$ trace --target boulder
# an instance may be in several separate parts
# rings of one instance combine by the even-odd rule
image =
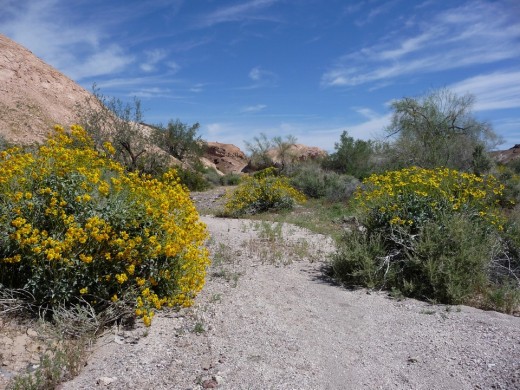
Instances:
[[[238,173],[242,172],[243,168],[247,166],[248,162],[248,158],[240,148],[232,144],[225,144],[217,142],[207,142],[206,150],[203,157],[205,158],[215,166],[217,170],[225,174],[230,173]]]

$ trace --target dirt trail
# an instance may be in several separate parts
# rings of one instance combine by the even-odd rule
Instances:
[[[394,301],[382,293],[369,293],[365,290],[350,291],[335,285],[325,278],[322,270],[327,253],[334,249],[330,240],[295,227],[285,226],[280,232],[261,224],[245,221],[204,217],[212,236],[210,247],[215,259],[204,290],[199,296],[195,307],[176,313],[162,313],[157,315],[151,328],[107,334],[78,378],[61,386],[64,390],[102,388],[122,389],[402,389],[520,389],[520,318],[466,307],[435,306],[413,300]]]

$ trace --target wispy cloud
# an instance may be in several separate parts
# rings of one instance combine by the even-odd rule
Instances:
[[[478,97],[474,109],[478,111],[515,108],[520,108],[520,71],[511,71],[509,72],[497,72],[489,74],[484,74],[469,78],[458,83],[454,84],[449,87],[453,92],[460,94],[470,93]]]
[[[134,56],[118,45],[112,43],[104,44],[105,33],[103,29],[104,24],[101,19],[95,24],[90,24],[80,19],[72,12],[72,8],[66,8],[57,0],[47,0],[35,1],[21,0],[19,1],[8,1],[3,7],[0,19],[3,33],[11,37],[17,42],[28,47],[47,62],[52,64],[68,76],[78,80],[89,77],[110,74],[120,71],[134,61]],[[69,21],[69,23],[56,23],[57,18]]]
[[[266,70],[259,66],[256,66],[249,71],[248,75],[249,79],[254,83],[244,87],[237,88],[240,89],[254,89],[262,87],[273,87],[277,85],[278,78],[277,74],[271,71]]]
[[[256,105],[248,106],[243,108],[241,111],[243,113],[254,113],[262,111],[268,107],[264,104],[258,104]]]
[[[360,18],[355,22],[357,26],[362,26],[371,22],[378,16],[386,13],[398,3],[398,1],[384,1],[383,4],[372,8],[368,13],[368,15],[362,18]],[[354,12],[357,10],[355,8],[350,9]]]
[[[165,50],[161,49],[155,49],[153,50],[149,50],[145,51],[146,61],[141,64],[140,67],[143,71],[147,72],[151,72],[155,70],[156,69],[156,65],[160,62],[167,56],[167,52]]]
[[[69,65],[64,71],[68,76],[76,80],[80,80],[96,76],[113,74],[122,70],[128,65],[134,61],[134,57],[125,53],[118,45],[112,45],[104,49],[93,53],[80,63],[73,65]]]
[[[273,16],[258,12],[270,7],[279,0],[254,0],[239,4],[220,8],[204,16],[200,22],[201,27],[208,27],[216,24],[228,22],[239,22],[249,20],[257,20],[272,21],[276,19]]]
[[[136,90],[132,90],[126,94],[129,97],[135,97],[145,99],[158,99],[156,98],[165,99],[186,99],[189,97],[182,95],[180,95],[168,88],[154,87],[149,88],[140,88]]]
[[[356,113],[357,112],[364,117],[370,119],[375,119],[380,117],[380,115],[372,109],[370,108],[364,107],[360,107],[362,108],[355,108]]]
[[[203,91],[204,91],[205,84],[203,83],[198,83],[189,88],[190,92],[199,93]]]
[[[345,55],[322,76],[322,86],[352,86],[389,80],[408,75],[429,73],[479,64],[485,64],[517,58],[520,38],[520,19],[514,18],[508,7],[502,7],[500,3],[473,1],[463,6],[450,9],[440,13],[430,21],[419,26],[420,31],[410,39],[410,32],[406,29],[399,34],[400,38],[389,40],[385,36],[379,43]]]

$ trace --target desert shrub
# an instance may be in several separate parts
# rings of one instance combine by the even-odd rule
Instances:
[[[302,192],[307,196],[313,198],[326,198],[327,200],[335,202],[348,200],[352,195],[360,182],[352,176],[346,175],[342,175],[332,171],[326,171],[316,164],[306,164],[300,166],[292,173],[290,181],[293,186]]]
[[[204,167],[202,171],[204,177],[207,182],[208,182],[209,186],[216,186],[221,185],[221,180],[222,176],[220,173],[219,174],[215,168]]]
[[[340,135],[340,141],[335,144],[335,152],[326,157],[323,162],[323,167],[337,172],[354,176],[359,179],[366,177],[374,171],[374,153],[375,145],[373,141],[366,141],[358,139],[354,141],[354,138],[349,136],[346,130]]]
[[[234,173],[229,173],[222,176],[220,177],[219,181],[221,185],[228,186],[234,186],[239,184],[242,176],[240,174]]]
[[[181,183],[187,187],[191,191],[202,191],[206,190],[212,186],[208,181],[204,174],[196,170],[188,168],[183,168],[179,167],[175,170],[177,170],[177,174]]]
[[[345,282],[380,288],[397,289],[408,296],[448,303],[458,303],[469,302],[477,296],[496,289],[518,278],[513,269],[499,275],[498,270],[503,270],[508,254],[513,252],[506,245],[505,235],[508,230],[513,231],[498,208],[502,199],[504,187],[492,176],[479,177],[475,175],[442,168],[430,170],[413,167],[380,175],[372,175],[363,182],[364,188],[358,190],[355,200],[363,233],[347,234],[345,242],[335,255],[333,265],[337,277]]]
[[[0,153],[0,283],[4,288],[25,290],[33,305],[52,310],[58,307],[87,304],[99,312],[114,304],[134,306],[136,315],[148,326],[155,310],[165,305],[190,305],[195,295],[203,286],[208,257],[204,244],[207,232],[175,171],[168,171],[160,180],[134,173],[126,173],[123,166],[106,156],[114,151],[110,143],[104,143],[105,156],[94,150],[93,142],[81,127],[72,125],[70,135],[59,126],[46,143],[33,153],[24,153],[15,148]]]
[[[510,208],[516,204],[520,204],[520,175],[514,171],[510,165],[498,165],[494,170],[494,174],[503,185],[504,183],[504,198],[502,204],[503,207]]]
[[[233,191],[227,194],[227,200],[224,207],[224,215],[237,216],[245,214],[254,214],[266,211],[272,209],[276,210],[291,209],[296,202],[301,202],[305,201],[305,196],[289,184],[289,179],[282,176],[278,176],[275,168],[268,168],[254,174],[253,176],[244,176],[237,188]]]

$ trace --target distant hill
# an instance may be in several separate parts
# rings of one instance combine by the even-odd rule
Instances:
[[[520,159],[520,144],[516,144],[511,148],[506,150],[498,151],[491,152],[491,156],[493,157],[495,161],[505,164],[506,164],[514,160],[516,160]]]

